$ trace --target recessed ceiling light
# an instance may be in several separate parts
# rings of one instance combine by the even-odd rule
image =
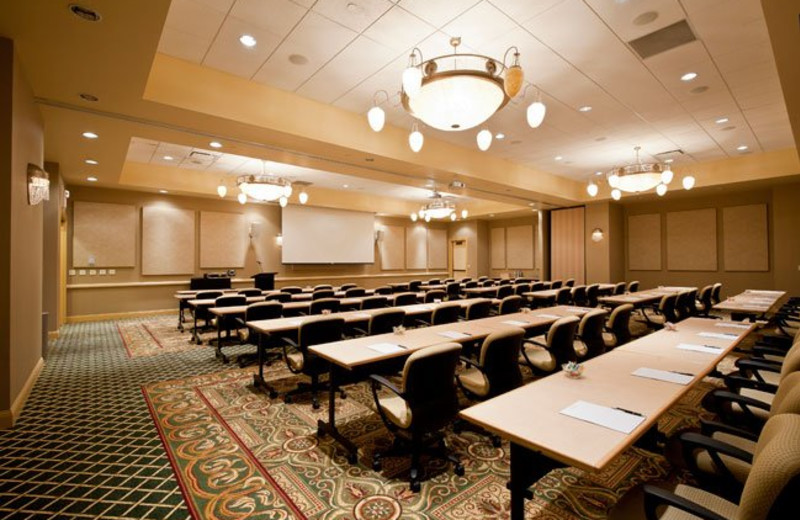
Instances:
[[[254,47],[257,43],[257,40],[252,35],[248,34],[244,34],[240,36],[239,40],[242,45],[246,47],[250,48]]]
[[[99,164],[97,160],[91,159],[87,159],[86,158],[85,163],[91,165],[95,165]]]
[[[83,132],[82,135],[84,138],[91,139],[96,139],[99,137],[96,133],[88,131],[87,132]]]
[[[358,13],[362,11],[363,11],[363,7],[354,2],[349,2],[346,4],[346,8],[349,12],[354,13]]]
[[[349,188],[349,186],[350,185],[346,184],[341,185],[346,189],[347,188]]]
[[[97,182],[98,180],[97,178],[93,176],[88,176],[86,180],[90,182]]]
[[[559,155],[560,156],[555,156],[554,159],[556,161],[560,161],[564,158],[563,157]]]
[[[491,218],[495,217],[495,214],[489,214],[489,217],[493,217]]]
[[[495,136],[496,139],[501,140],[505,138],[505,134],[503,133],[497,133]]]
[[[596,176],[600,176],[604,174],[603,173],[602,171],[596,171],[595,174]]]
[[[91,102],[95,102],[100,101],[98,97],[88,93],[81,93],[80,92],[79,97],[85,101]]]
[[[163,155],[163,159],[167,161],[171,161],[175,158],[169,155],[165,155],[164,157]]]
[[[720,118],[715,121],[716,124],[723,124],[728,122],[729,120],[729,118],[725,117],[721,118]]]
[[[307,64],[309,60],[306,56],[299,54],[291,54],[288,58],[288,59],[292,64],[297,65],[303,65]]]
[[[746,145],[741,145],[736,148],[739,151],[745,151],[749,149],[750,148]]]
[[[160,188],[159,193],[163,194],[167,194],[168,192],[167,190],[161,189]]]
[[[651,23],[657,19],[660,14],[656,11],[648,11],[639,15],[633,19],[634,25],[642,26]]]
[[[216,149],[222,148],[223,145],[220,143],[216,141],[213,141],[209,143],[209,146]]]
[[[667,164],[670,164],[674,162],[674,159],[670,159],[672,158],[668,159],[667,158],[664,162]]]
[[[588,112],[592,110],[592,107],[587,105],[577,108],[581,112]]]
[[[698,74],[694,72],[690,72],[683,74],[680,79],[685,82],[691,81],[697,78]]]

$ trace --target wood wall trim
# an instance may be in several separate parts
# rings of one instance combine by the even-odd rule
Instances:
[[[14,400],[9,410],[0,410],[0,429],[8,429],[13,427],[16,421],[20,416],[24,408],[24,406],[39,376],[44,365],[44,359],[40,357],[37,363],[29,375],[19,394]]]

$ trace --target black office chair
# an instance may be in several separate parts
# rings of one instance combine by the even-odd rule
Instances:
[[[354,336],[368,336],[393,332],[394,328],[403,325],[405,318],[405,311],[401,309],[387,308],[372,314],[367,324],[366,329],[359,327],[353,327]]]
[[[292,299],[292,294],[287,292],[280,292],[278,293],[274,293],[270,294],[265,297],[265,301],[276,301],[281,303],[290,302]]]
[[[388,298],[385,296],[375,295],[377,296],[366,297],[361,300],[361,304],[360,306],[361,310],[375,309],[380,308],[384,308],[389,306],[388,302]]]
[[[422,284],[422,280],[413,280],[408,283],[408,288],[409,292],[413,292],[415,293],[420,291],[420,288]]]
[[[553,280],[550,285],[550,289],[558,289],[562,287],[563,283],[561,280]]]
[[[311,315],[315,315],[324,314],[326,310],[331,313],[335,313],[340,311],[341,301],[335,298],[324,298],[318,299],[312,301],[309,307],[308,314]]]
[[[534,292],[544,290],[544,283],[540,282],[533,282],[530,287],[530,292]]]
[[[446,291],[448,300],[455,300],[460,298],[460,282],[451,281],[446,284]]]
[[[634,309],[633,305],[629,304],[623,304],[614,308],[609,317],[606,326],[606,331],[603,335],[604,340],[607,350],[621,346],[627,343],[631,340],[631,335],[629,327],[630,318]]]
[[[676,309],[677,318],[681,321],[690,317],[691,317],[695,305],[694,303],[695,299],[691,296],[691,291],[685,291],[677,294]]]
[[[534,374],[546,374],[560,370],[562,364],[578,360],[574,345],[574,339],[576,330],[580,321],[577,316],[566,316],[553,323],[547,333],[545,343],[533,340],[528,340],[523,343],[520,360],[528,366]]]
[[[280,289],[280,291],[291,294],[298,294],[303,292],[302,288],[298,286],[285,286]]]
[[[341,285],[339,289],[341,291],[346,291],[349,289],[357,287],[357,284],[353,283],[345,283]]]
[[[568,286],[559,288],[556,294],[555,301],[556,305],[570,305],[572,301],[572,289]]]
[[[259,289],[252,288],[248,288],[246,289],[242,289],[236,292],[240,295],[247,297],[254,297],[261,296],[263,292]]]
[[[480,283],[479,281],[471,280],[466,282],[465,283],[465,289],[474,288],[475,288],[479,287]]]
[[[571,299],[573,304],[577,306],[584,306],[588,305],[587,288],[585,285],[579,285],[573,287],[571,291]]]
[[[406,360],[400,385],[396,386],[382,376],[372,375],[372,391],[377,409],[386,427],[394,434],[397,441],[391,450],[373,455],[373,469],[380,471],[382,459],[410,450],[411,456],[410,491],[419,492],[421,479],[420,457],[423,453],[448,460],[455,464],[455,474],[464,475],[464,468],[456,457],[447,454],[441,430],[451,424],[458,414],[458,401],[455,377],[461,346],[455,343],[447,343],[415,351]],[[389,397],[381,397],[378,392],[382,388],[388,389],[393,395]]]
[[[224,340],[230,340],[231,336],[231,330],[237,328],[238,323],[235,315],[219,315],[210,319],[210,325],[225,331],[225,336]],[[248,304],[245,296],[236,294],[228,294],[216,298],[213,307],[227,307],[244,306]],[[217,353],[225,363],[229,362],[227,358],[221,351],[223,337],[217,346]],[[208,314],[211,316],[210,310]]]
[[[393,289],[389,286],[380,286],[375,289],[374,292],[375,295],[390,295],[394,293]]]
[[[394,306],[401,306],[412,305],[417,304],[417,297],[416,293],[412,292],[403,292],[395,295],[394,302]]]
[[[483,282],[489,280],[489,277],[487,276],[480,276],[477,281],[479,282]]]
[[[461,307],[459,303],[443,303],[445,304],[440,304],[432,311],[430,321],[420,318],[415,319],[415,324],[419,326],[427,326],[440,325],[457,322],[459,318]]]
[[[428,280],[427,284],[430,285],[441,285],[442,283],[440,279],[436,278]]]
[[[712,300],[714,304],[716,304],[720,303],[721,299],[721,297],[722,283],[717,282],[713,284],[712,289]]]
[[[530,284],[526,283],[519,283],[514,285],[514,294],[521,296],[526,292],[530,292],[531,288]]]
[[[432,303],[437,301],[441,302],[446,300],[447,294],[444,290],[433,290],[425,292],[424,303]]]
[[[567,287],[573,287],[575,283],[575,279],[573,278],[569,278],[564,282],[564,286]]]
[[[586,306],[593,307],[597,307],[599,304],[599,284],[592,284],[586,287]]]
[[[707,318],[714,317],[710,315],[714,304],[712,300],[713,285],[707,285],[701,289],[698,298],[696,305],[696,314]]]
[[[618,282],[615,286],[613,291],[613,295],[621,295],[625,294],[626,288],[627,286],[625,282]]]
[[[497,313],[499,315],[513,314],[514,313],[519,312],[525,300],[521,296],[515,295],[511,295],[504,298],[500,301]]]
[[[295,374],[302,374],[311,378],[310,385],[299,382],[297,388],[283,395],[285,402],[290,403],[295,395],[311,391],[312,396],[312,408],[319,409],[318,391],[322,389],[319,383],[319,376],[330,371],[328,362],[311,353],[307,348],[316,345],[342,340],[345,321],[340,317],[323,317],[318,319],[307,321],[299,327],[296,342],[287,337],[282,338],[284,359],[290,371]]]
[[[345,298],[360,297],[364,297],[366,294],[366,289],[359,287],[351,287],[345,290]]]
[[[247,325],[248,322],[273,319],[277,319],[282,317],[282,304],[278,302],[269,301],[271,302],[259,302],[248,305],[244,317],[237,318],[238,326],[237,333],[241,344],[256,344],[264,339],[261,335],[251,329]],[[242,354],[237,356],[237,362],[241,368],[253,362],[256,357],[254,354]],[[272,356],[273,360],[277,356]]]
[[[638,292],[640,283],[639,281],[631,281],[628,285],[627,292],[632,293]]]
[[[312,294],[312,300],[324,299],[331,298],[335,298],[335,292],[331,289],[321,289],[315,290]]]
[[[501,279],[498,283],[499,286],[511,285],[512,284],[512,280],[508,279]]]
[[[453,278],[449,278],[442,280],[442,282],[445,286],[446,285],[450,283],[455,282],[455,279]]]
[[[480,283],[481,286],[486,287],[491,287],[495,285],[495,284],[494,280],[488,279],[481,282]]]
[[[190,314],[192,315],[196,322],[203,321],[204,323],[203,328],[207,328],[209,325],[211,317],[207,307],[204,306],[200,307],[190,308]],[[215,300],[225,294],[221,291],[203,291],[195,294],[193,299],[202,300],[209,300],[213,299]]]
[[[579,358],[585,359],[589,359],[605,353],[605,343],[603,338],[603,334],[607,312],[602,309],[596,309],[586,313],[581,319],[577,331],[574,344],[575,351]]]
[[[472,278],[470,277],[464,277],[459,280],[459,283],[467,283],[472,281]]]
[[[315,286],[314,285],[313,291],[315,292],[321,290],[333,290],[333,286],[330,284],[319,284]]]
[[[507,285],[502,285],[498,286],[496,294],[496,299],[502,299],[508,296],[514,295],[514,287],[511,285],[505,284]]]
[[[480,301],[472,302],[467,307],[465,315],[466,321],[485,318],[491,314],[492,304],[491,300],[482,300]]]

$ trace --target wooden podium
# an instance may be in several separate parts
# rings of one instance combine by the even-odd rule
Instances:
[[[275,272],[263,272],[254,275],[250,278],[253,278],[255,287],[259,289],[266,290],[274,290],[274,282]]]

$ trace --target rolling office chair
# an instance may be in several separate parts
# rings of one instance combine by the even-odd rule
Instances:
[[[511,295],[502,299],[499,304],[497,315],[501,315],[512,314],[520,311],[520,309],[524,303],[524,299],[520,296],[516,295]]]
[[[695,305],[696,307],[696,314],[699,316],[709,318],[714,318],[710,314],[714,304],[712,300],[713,285],[707,285],[701,289],[699,293],[698,300]]]
[[[278,302],[269,301],[267,302],[260,302],[248,305],[244,317],[237,318],[238,326],[237,334],[241,344],[257,344],[257,342],[266,340],[261,335],[247,327],[247,322],[257,321],[262,320],[277,319],[282,317],[282,304]],[[237,357],[237,362],[241,368],[255,361],[257,356],[250,354],[244,354]]]
[[[357,284],[353,283],[343,283],[339,288],[340,291],[346,291],[349,289],[357,287]]]
[[[613,295],[620,295],[625,294],[626,288],[626,283],[624,282],[618,282],[615,286],[613,291]]]
[[[342,340],[345,321],[340,317],[324,317],[303,323],[299,328],[296,342],[286,337],[282,338],[283,356],[288,368],[292,373],[306,375],[311,379],[310,384],[299,382],[297,388],[283,395],[285,402],[290,403],[295,395],[311,391],[312,396],[312,408],[319,409],[318,392],[322,389],[319,383],[319,376],[328,372],[329,368],[328,362],[309,352],[308,348],[312,346]]]
[[[349,288],[345,290],[345,297],[347,298],[358,297],[362,297],[366,296],[366,290],[363,288],[354,286]]]
[[[408,291],[411,292],[415,293],[420,291],[420,288],[422,284],[422,280],[413,280],[408,283]]]
[[[374,290],[374,294],[377,295],[389,295],[393,294],[393,289],[389,286],[380,286]]]
[[[597,307],[599,304],[599,284],[592,284],[586,287],[586,297],[587,301],[586,306],[593,307]]]
[[[528,283],[518,283],[514,285],[514,294],[517,295],[521,296],[526,292],[530,292],[531,288],[530,284]]]
[[[676,313],[677,294],[667,294],[662,297],[657,308],[648,311],[647,307],[642,309],[642,314],[648,327],[657,330],[663,329],[666,322],[675,323],[678,321]]]
[[[292,294],[287,292],[281,292],[277,293],[270,294],[265,297],[265,301],[276,301],[281,303],[290,302],[292,299]]]
[[[321,299],[316,299],[311,302],[308,312],[309,315],[316,315],[323,314],[325,310],[333,313],[340,312],[341,300],[334,298],[323,298]]]
[[[388,298],[385,296],[375,295],[377,296],[366,297],[361,300],[361,304],[360,306],[361,310],[375,309],[389,307]]]
[[[541,375],[550,373],[560,370],[562,364],[578,360],[574,345],[574,338],[580,319],[575,316],[565,316],[552,324],[546,335],[546,344],[533,340],[524,341],[519,362],[524,363],[531,369],[533,373]]]
[[[483,282],[489,280],[489,277],[487,276],[480,276],[477,281],[479,282]]]
[[[572,300],[572,292],[571,287],[567,286],[559,289],[556,294],[555,301],[555,305],[570,305]]]
[[[335,298],[335,292],[331,289],[321,289],[315,290],[312,294],[312,300]]]
[[[225,340],[231,340],[231,329],[235,329],[238,324],[235,315],[221,315],[210,319],[210,325],[225,331]],[[215,299],[214,307],[228,307],[243,306],[247,305],[247,300],[245,296],[236,294],[237,295],[223,295]],[[217,345],[217,354],[225,363],[229,362],[227,358],[222,352],[221,348],[223,338],[221,338]],[[210,312],[206,310],[210,316]]]
[[[329,284],[319,284],[315,286],[314,285],[313,291],[315,292],[321,290],[333,290],[333,286]]]
[[[440,279],[436,278],[428,280],[427,284],[430,285],[441,285],[442,283]]]
[[[291,294],[298,294],[303,292],[302,288],[298,286],[285,286],[280,289],[281,292],[283,292]]]
[[[580,320],[573,345],[578,357],[585,360],[591,359],[604,353],[606,349],[603,334],[607,312],[602,309],[595,309],[585,314]]]
[[[459,280],[460,283],[467,283],[472,281],[472,278],[470,277],[464,277]]]
[[[447,343],[415,351],[406,360],[403,370],[402,380],[397,387],[384,377],[377,375],[371,375],[373,397],[380,416],[386,426],[395,436],[395,443],[389,451],[373,454],[373,469],[380,471],[383,458],[410,451],[411,455],[410,490],[417,493],[421,488],[422,472],[420,457],[423,453],[448,460],[455,464],[455,474],[464,475],[464,467],[455,456],[447,454],[444,439],[441,431],[458,416],[458,401],[455,377],[461,346],[455,343]],[[379,395],[380,388],[388,389],[393,395],[384,398]]]
[[[507,285],[502,285],[498,286],[496,294],[496,299],[502,299],[508,296],[514,295],[514,287],[511,285],[505,284]]]
[[[470,303],[467,307],[465,314],[465,318],[468,322],[470,320],[486,318],[491,314],[492,304],[491,300],[483,300]]]
[[[448,300],[456,300],[460,298],[460,282],[451,281],[446,284],[446,292]]]
[[[196,322],[203,321],[203,329],[208,328],[211,317],[207,307],[198,307],[196,308],[190,308],[190,313]],[[195,294],[194,299],[201,300],[207,300],[216,299],[223,296],[223,291],[203,291]]]
[[[587,287],[584,285],[579,285],[573,287],[571,291],[571,298],[573,305],[580,306],[585,306],[588,304],[587,291]]]
[[[550,285],[550,289],[558,289],[562,287],[563,283],[561,280],[553,280]]]
[[[247,289],[242,289],[238,291],[237,290],[237,294],[247,297],[254,297],[261,296],[263,292],[259,289],[249,288]]]
[[[721,299],[721,297],[722,283],[717,282],[713,284],[712,289],[712,300],[714,304],[716,304],[720,303]]]
[[[533,282],[530,287],[530,291],[533,292],[544,290],[544,283],[542,282]]]
[[[504,286],[513,284],[511,279],[502,279],[498,281],[498,286]]]
[[[647,483],[644,487],[644,519],[653,520],[696,518],[707,520],[774,520],[795,518],[800,507],[800,444],[797,440],[800,436],[800,415],[790,414],[780,414],[770,419],[760,436],[752,458],[752,465],[737,504],[700,488],[679,484],[672,492]],[[630,515],[627,510],[623,517],[630,520]],[[610,519],[623,518],[612,513]]]
[[[695,309],[695,299],[696,291],[692,295],[692,291],[684,291],[677,294],[676,311],[677,316],[680,321],[691,317]]]
[[[426,292],[424,298],[424,303],[432,303],[437,300],[440,302],[445,301],[447,297],[447,293],[443,290],[432,290]]]
[[[474,288],[475,288],[479,287],[480,283],[480,282],[475,280],[471,280],[466,282],[465,283],[465,289]]]
[[[450,283],[455,282],[455,279],[453,278],[449,278],[442,280],[442,282],[445,286],[446,285]]]
[[[628,285],[627,292],[632,293],[638,292],[640,283],[639,281],[631,281]]]
[[[631,340],[631,335],[629,327],[629,322],[634,308],[632,304],[624,304],[614,308],[609,317],[606,326],[606,332],[602,333],[605,344],[607,350],[621,346],[627,343]]]
[[[566,280],[564,284],[565,287],[573,287],[575,283],[575,279],[574,278],[570,278]]]
[[[367,324],[367,328],[352,327],[357,336],[369,336],[393,332],[394,328],[398,326],[403,325],[405,317],[405,311],[401,309],[387,308],[372,314]]]
[[[394,301],[394,306],[401,306],[412,305],[417,304],[417,297],[416,293],[412,292],[404,292],[396,294]]]
[[[494,280],[490,279],[487,279],[483,281],[478,284],[483,287],[491,287],[495,285],[495,284]]]
[[[420,318],[415,319],[415,324],[419,326],[429,326],[440,325],[457,322],[460,314],[461,308],[460,304],[454,303],[443,303],[445,304],[440,304],[432,311],[430,321]]]

